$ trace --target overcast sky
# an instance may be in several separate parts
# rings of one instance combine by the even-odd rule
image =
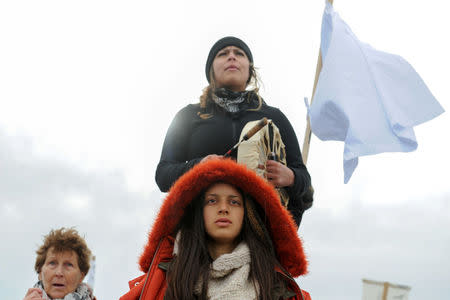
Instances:
[[[137,262],[155,215],[164,195],[158,191],[154,176],[166,130],[177,111],[189,103],[195,103],[206,84],[204,65],[210,48],[215,41],[226,35],[234,35],[244,39],[251,49],[263,83],[262,95],[269,104],[280,108],[291,120],[301,145],[304,137],[306,112],[302,97],[310,97],[320,42],[320,27],[324,1],[196,1],[34,1],[6,1],[0,3],[0,298],[8,300],[21,299],[38,278],[34,271],[35,251],[51,228],[75,226],[83,235],[97,258],[95,293],[99,299],[116,299],[128,290],[127,281],[140,275]],[[448,156],[450,121],[447,112],[437,118],[415,128],[419,146],[415,152],[362,157],[348,185],[343,184],[342,156],[343,143],[322,142],[313,136],[308,164],[316,194],[313,208],[305,213],[299,233],[304,242],[310,263],[310,273],[299,280],[300,287],[309,291],[314,299],[361,299],[363,278],[411,286],[410,299],[450,299],[450,188],[447,177],[450,161]],[[376,1],[334,0],[334,6],[360,39],[380,50],[401,55],[410,62],[445,109],[449,107],[448,78],[450,45],[446,36],[450,23],[444,1]]]

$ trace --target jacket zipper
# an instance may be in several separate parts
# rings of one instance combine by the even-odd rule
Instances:
[[[277,272],[288,279],[292,282],[295,283],[300,291],[300,294],[302,298],[302,300],[304,300],[303,294],[301,289],[300,287],[293,277],[283,271],[281,272]]]
[[[157,248],[153,257],[152,260],[151,264],[148,270],[147,275],[145,280],[144,285],[141,292],[139,299],[140,300],[142,299],[142,296],[146,286],[149,276],[150,272],[154,262],[154,260],[157,255],[159,251],[159,249],[163,239],[161,237],[161,239],[158,244]]]
[[[239,137],[235,134],[237,134],[237,121],[236,119],[232,119],[232,130],[233,140],[233,144],[239,142]]]

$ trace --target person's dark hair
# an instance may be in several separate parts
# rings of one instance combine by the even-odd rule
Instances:
[[[242,240],[246,242],[250,250],[251,261],[250,266],[250,277],[253,283],[259,292],[258,297],[261,300],[272,300],[272,294],[275,287],[281,281],[275,270],[276,266],[281,268],[269,233],[267,230],[264,220],[266,219],[263,209],[250,197],[246,195],[245,200],[245,209],[243,227],[241,233]]]
[[[203,216],[204,197],[200,196],[190,203],[187,208],[178,228],[181,232],[178,243],[178,253],[173,260],[167,272],[168,284],[165,299],[173,300],[194,299],[194,290],[198,281],[202,282],[200,300],[206,300],[208,287],[210,265],[213,261],[208,251],[207,244],[207,236]],[[271,239],[264,222],[265,216],[262,208],[249,197],[245,195],[244,200],[245,205],[243,226],[241,232],[240,239],[246,242],[250,250],[251,261],[250,266],[250,278],[259,294],[258,298],[262,300],[272,300],[272,292],[275,287],[281,281],[275,270],[275,266],[280,266]]]
[[[166,292],[165,299],[182,300],[184,299],[189,300],[195,298],[194,293],[195,285],[200,278],[203,283],[200,300],[207,299],[206,294],[209,275],[209,270],[212,259],[209,254],[207,246],[207,240],[203,217],[203,197],[198,197],[191,202],[186,208],[178,229],[181,233],[178,242],[178,253],[171,263],[167,272],[168,286]]]
[[[77,254],[79,269],[85,276],[90,269],[90,262],[91,252],[86,243],[83,237],[81,237],[75,229],[71,228],[66,229],[65,227],[55,230],[51,230],[49,234],[44,237],[44,242],[36,252],[37,255],[35,263],[35,271],[39,274],[41,271],[46,259],[49,249],[52,249],[56,253],[73,250]]]

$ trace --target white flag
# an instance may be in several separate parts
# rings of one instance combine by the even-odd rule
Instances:
[[[344,141],[344,183],[348,182],[358,163],[358,157],[386,152],[408,152],[417,149],[417,143],[413,127],[434,118],[444,112],[423,81],[408,62],[399,56],[379,51],[360,41],[346,24],[333,9],[327,0],[322,22],[321,50],[323,65],[318,81],[315,94],[309,112],[312,131],[319,139]]]

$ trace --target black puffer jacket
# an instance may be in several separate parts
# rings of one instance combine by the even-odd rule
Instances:
[[[166,135],[159,164],[156,171],[156,181],[161,191],[167,192],[175,181],[188,170],[201,161],[201,159],[210,154],[223,155],[234,145],[238,142],[243,127],[250,121],[258,120],[264,117],[271,119],[277,125],[286,148],[286,155],[287,165],[295,174],[294,186],[287,188],[290,199],[288,207],[298,225],[300,224],[303,212],[312,205],[312,195],[309,194],[311,183],[310,175],[302,161],[301,153],[296,135],[288,119],[279,109],[269,106],[264,103],[260,109],[256,111],[247,110],[258,106],[258,99],[254,96],[252,99],[241,103],[240,111],[236,113],[228,113],[211,101],[203,110],[199,104],[190,104],[179,111],[172,122]],[[212,114],[210,118],[204,119],[198,115],[206,113]]]

